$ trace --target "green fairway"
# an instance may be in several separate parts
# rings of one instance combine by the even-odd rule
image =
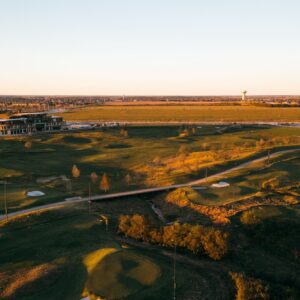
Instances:
[[[113,205],[106,203],[101,204],[89,214],[86,206],[79,206],[58,211],[51,211],[16,219],[0,227],[1,248],[0,255],[0,298],[7,299],[35,300],[42,299],[79,299],[87,294],[104,295],[112,299],[168,299],[172,297],[173,278],[172,278],[173,262],[172,258],[150,250],[136,248],[131,246],[125,248],[116,238],[116,228],[119,213],[128,213],[132,210],[152,216],[151,207],[139,199],[128,199],[124,204],[124,200],[116,200]],[[228,280],[226,272],[215,273],[215,267],[213,262],[211,271],[178,262],[177,269],[177,289],[178,297],[186,298],[190,295],[201,295],[202,299],[210,299],[218,296],[222,292],[215,289],[217,280],[223,285],[223,280]],[[109,215],[109,226],[107,231],[105,224],[100,221],[100,213]],[[45,272],[38,271],[45,269]]]
[[[109,254],[102,259],[94,268],[89,276],[87,283],[87,289],[89,293],[102,296],[109,299],[118,299],[127,297],[136,293],[146,287],[152,287],[161,275],[161,272],[159,266],[152,262],[147,258],[133,253],[129,251],[120,251],[115,253]]]
[[[102,193],[99,182],[103,173],[106,173],[110,184],[110,192],[129,190],[149,186],[160,186],[184,182],[203,177],[207,168],[209,173],[216,172],[229,167],[231,161],[242,161],[268,148],[294,146],[300,143],[299,128],[253,127],[243,127],[235,126],[231,127],[205,126],[196,129],[195,133],[180,138],[180,133],[186,129],[176,126],[167,127],[128,127],[129,138],[120,137],[120,129],[114,128],[101,131],[88,131],[80,133],[69,133],[0,139],[0,182],[7,180],[7,198],[9,211],[13,211],[39,205],[60,201],[73,196],[88,196],[89,185],[92,195]],[[36,190],[42,191],[46,196],[34,198],[27,197],[27,192]],[[77,165],[81,173],[79,178],[72,177],[71,169],[73,165]],[[25,140],[31,140],[32,148],[28,150],[23,149]],[[93,183],[89,175],[94,171],[98,177]],[[257,146],[258,142],[263,139],[266,143],[264,147]],[[236,186],[232,192],[236,194]]]
[[[228,182],[231,186],[223,188],[214,188],[210,185],[213,181],[203,190],[199,191],[199,196],[196,202],[205,205],[219,205],[233,203],[236,201],[242,200],[254,195],[262,190],[264,183],[275,178],[284,178],[286,182],[293,181],[297,182],[300,178],[300,151],[293,152],[295,153],[284,154],[272,159],[268,165],[264,162],[249,164],[251,165],[241,169],[219,177],[215,182],[222,180]]]

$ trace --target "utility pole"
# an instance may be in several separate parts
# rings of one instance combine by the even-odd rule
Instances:
[[[7,192],[6,188],[7,182],[6,180],[3,181],[4,187],[4,203],[5,209],[6,221],[8,220],[8,216],[7,201]]]
[[[174,250],[173,269],[173,300],[176,300],[176,249],[177,245],[175,240]]]
[[[89,215],[91,212],[91,185],[89,182],[88,186],[89,194],[88,206],[89,204]]]

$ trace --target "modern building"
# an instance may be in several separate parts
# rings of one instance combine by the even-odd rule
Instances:
[[[48,132],[61,130],[64,124],[63,117],[50,116],[46,113],[23,113],[21,114],[16,114],[11,116],[7,119],[0,119],[0,136],[9,136],[14,135],[29,134],[41,132]]]

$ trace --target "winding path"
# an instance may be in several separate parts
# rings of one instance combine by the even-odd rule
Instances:
[[[190,182],[189,183],[172,185],[160,187],[142,189],[138,190],[121,192],[102,195],[98,195],[90,197],[81,198],[76,200],[68,201],[64,200],[59,202],[49,204],[35,207],[10,213],[7,216],[8,219],[11,218],[29,214],[39,212],[46,210],[55,209],[79,203],[84,202],[102,200],[111,199],[130,196],[152,193],[171,190],[176,189],[182,187],[193,186],[205,183],[208,180],[215,179],[219,177],[223,176],[233,171],[241,169],[250,165],[250,164],[260,162],[279,155],[293,152],[300,151],[300,148],[294,148],[296,149],[284,150],[278,151],[273,153],[269,156],[267,155],[260,158],[248,161],[237,166],[204,178]],[[6,215],[0,215],[0,221],[6,220]]]

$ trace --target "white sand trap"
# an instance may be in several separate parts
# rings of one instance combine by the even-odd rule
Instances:
[[[224,188],[230,186],[230,184],[226,182],[222,181],[220,181],[220,182],[212,184],[211,186],[214,188]]]
[[[46,194],[40,191],[30,191],[32,192],[28,192],[27,195],[27,196],[32,197],[40,197],[45,195]]]

